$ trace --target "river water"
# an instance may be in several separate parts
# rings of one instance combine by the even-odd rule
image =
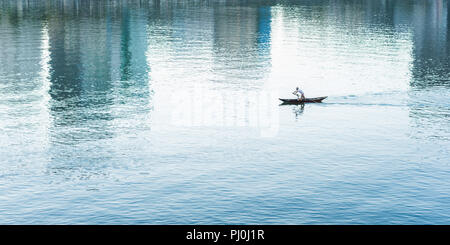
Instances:
[[[450,224],[450,4],[447,0],[251,1],[178,1],[0,0],[0,224]],[[299,85],[308,97],[328,96],[324,103],[299,106],[280,106],[278,98],[293,98],[292,91]]]

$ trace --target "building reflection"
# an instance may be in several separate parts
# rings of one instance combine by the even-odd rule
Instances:
[[[79,2],[72,1],[53,8],[57,11],[47,18],[48,26],[50,53],[50,93],[52,100],[50,104],[54,127],[60,128],[52,131],[61,133],[52,134],[53,141],[61,143],[72,144],[87,140],[95,140],[107,137],[111,137],[112,133],[107,122],[112,119],[106,91],[110,90],[111,86],[109,76],[108,61],[104,58],[109,56],[110,51],[105,48],[102,38],[106,36],[100,28],[98,35],[94,37],[83,34],[92,28],[106,24],[101,20],[95,24],[78,21],[77,14],[80,9]],[[98,130],[93,128],[85,132],[78,129],[91,125],[94,121]],[[89,54],[83,51],[89,49]]]
[[[449,22],[450,24],[448,1],[443,0],[429,1],[412,0],[400,1],[391,1],[379,0],[377,1],[368,1],[363,3],[345,2],[335,2],[331,3],[328,13],[336,15],[336,20],[347,23],[348,28],[360,28],[360,23],[367,28],[377,28],[387,30],[391,29],[399,34],[407,32],[411,32],[413,44],[413,60],[411,68],[412,77],[410,85],[414,88],[433,86],[450,86],[448,76],[450,69],[450,51]]]
[[[49,98],[48,91],[47,68],[45,62],[49,55],[41,47],[48,45],[46,27],[38,22],[34,25],[29,25],[33,16],[33,8],[38,9],[38,5],[32,1],[0,1],[0,116],[0,146],[3,150],[0,154],[2,159],[8,159],[9,155],[17,161],[32,164],[40,160],[45,161],[46,156],[39,153],[46,150],[49,144],[47,136],[50,118],[47,108]],[[16,158],[17,152],[33,152],[35,159],[24,158],[20,160]]]
[[[423,88],[434,86],[443,86],[450,87],[450,59],[449,10],[448,1],[438,0],[434,1],[428,1],[421,3],[416,3],[414,6],[411,21],[413,25],[414,35],[414,48],[413,52],[414,58],[412,69],[413,78],[411,84],[412,87]]]
[[[53,120],[49,135],[52,145],[49,150],[53,160],[48,166],[48,172],[65,175],[91,174],[96,175],[104,171],[104,165],[111,157],[111,147],[104,142],[128,133],[133,127],[142,126],[141,129],[145,129],[147,125],[129,124],[132,119],[144,124],[150,109],[149,66],[147,62],[147,20],[144,14],[135,3],[124,1],[120,2],[120,6],[108,5],[101,1],[63,1],[52,3],[52,12],[46,16],[49,40],[50,99],[49,106],[51,116]],[[95,151],[94,157],[82,157],[85,151]]]
[[[253,84],[253,86],[260,87],[264,86],[261,80],[270,71],[271,25],[271,6],[250,6],[231,1],[232,8],[224,8],[221,4],[217,4],[214,8],[214,51],[216,54],[214,58],[215,63],[214,70],[216,74],[220,74],[222,77],[221,81],[228,83],[237,83],[241,86],[245,86],[245,81],[241,81],[247,79],[251,81],[260,80],[261,84]],[[228,77],[228,69],[235,69],[240,71],[239,77]],[[258,63],[253,61],[258,59]]]
[[[412,137],[429,140],[438,139],[450,140],[450,108],[447,103],[448,99],[448,90],[450,86],[450,14],[449,16],[450,7],[448,1],[436,0],[437,1],[415,2],[411,17],[414,33],[413,37],[414,43],[411,86],[409,108],[410,122],[414,130],[411,134]]]

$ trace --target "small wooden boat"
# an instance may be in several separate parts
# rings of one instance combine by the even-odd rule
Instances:
[[[320,103],[325,99],[328,97],[326,96],[322,97],[310,98],[305,98],[304,100],[292,99],[280,99],[283,103],[281,104],[294,104],[311,103]]]

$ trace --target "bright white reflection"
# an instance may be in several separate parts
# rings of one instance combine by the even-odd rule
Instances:
[[[293,96],[289,93],[298,85],[302,87],[306,94],[311,97],[320,96],[343,96],[360,94],[407,90],[410,82],[410,65],[412,61],[412,36],[411,32],[398,34],[391,31],[377,31],[361,25],[354,26],[347,24],[338,23],[334,20],[323,20],[300,14],[288,17],[283,8],[275,7],[272,11],[272,47],[271,51],[272,66],[271,83],[276,83],[282,96]]]
[[[40,102],[41,117],[39,121],[42,134],[44,139],[43,142],[46,148],[48,145],[48,130],[50,127],[51,119],[49,109],[50,96],[49,92],[50,88],[50,53],[49,37],[47,24],[44,24],[42,29],[41,52],[41,56],[40,63],[41,69],[39,73],[39,81],[43,82],[39,93],[42,98]]]

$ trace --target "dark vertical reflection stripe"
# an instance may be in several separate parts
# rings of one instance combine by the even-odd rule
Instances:
[[[82,66],[80,46],[80,31],[78,22],[70,22],[70,17],[64,17],[64,8],[61,7],[61,19],[57,16],[53,16],[48,23],[49,43],[50,47],[51,85],[50,93],[53,100],[62,101],[71,97],[78,96],[81,94],[81,66]],[[53,109],[58,110],[58,108]]]
[[[130,70],[131,62],[131,53],[129,52],[130,38],[130,23],[129,16],[126,5],[122,8],[121,25],[121,76],[121,80],[126,81],[129,79]]]
[[[414,58],[412,70],[414,78],[411,82],[411,86],[415,87],[424,88],[432,86],[445,86],[450,87],[450,43],[448,37],[449,30],[448,21],[448,5],[447,1],[438,0],[434,1],[415,2],[413,13],[411,19],[414,29],[414,47],[413,51]]]

